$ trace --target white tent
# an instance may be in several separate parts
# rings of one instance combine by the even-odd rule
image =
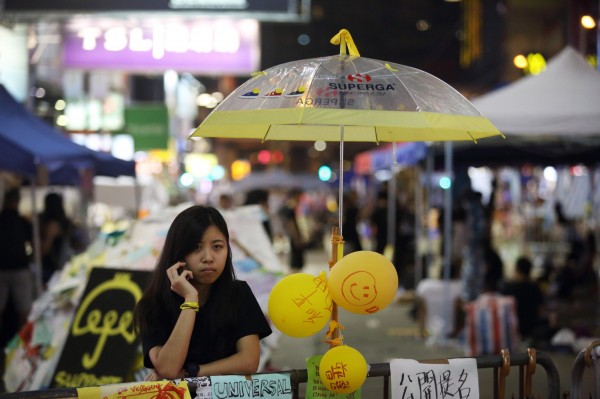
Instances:
[[[476,98],[472,102],[482,114],[486,116],[508,139],[512,136],[542,137],[553,136],[564,137],[600,135],[600,72],[594,70],[574,48],[567,46],[558,54],[549,60],[546,70],[540,74],[524,77],[509,85]]]
[[[548,61],[546,70],[540,74],[524,77],[508,85],[471,100],[477,109],[493,123],[500,131],[506,135],[506,139],[481,140],[476,146],[458,143],[454,145],[454,164],[476,166],[485,165],[519,165],[524,163],[546,165],[565,165],[579,163],[594,165],[599,162],[600,142],[600,72],[594,70],[574,48],[568,46]],[[442,156],[443,151],[440,147],[436,152],[436,164]]]

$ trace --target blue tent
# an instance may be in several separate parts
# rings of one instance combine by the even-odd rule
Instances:
[[[4,86],[0,84],[0,169],[16,172],[31,177],[37,175],[40,167],[44,167],[48,173],[51,184],[78,184],[79,170],[86,168],[92,168],[95,175],[115,177],[122,175],[135,176],[135,162],[118,159],[107,153],[96,152],[75,143],[34,115],[29,112],[8,93]]]
[[[10,95],[3,85],[0,85],[0,169],[14,172],[30,177],[34,185],[41,169],[47,173],[50,184],[59,185],[79,185],[79,173],[82,169],[89,168],[93,170],[94,174],[115,177],[122,175],[135,176],[135,163],[120,160],[108,154],[93,151],[75,143],[28,111]],[[34,219],[34,259],[39,272],[35,273],[39,290],[41,287],[41,264],[39,227],[36,216]],[[35,204],[35,190],[31,190],[34,197],[33,203]]]

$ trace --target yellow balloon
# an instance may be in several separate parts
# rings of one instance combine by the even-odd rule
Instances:
[[[331,317],[332,303],[324,274],[320,276],[315,276],[305,273],[296,273],[285,277],[275,284],[270,294],[268,302],[268,310],[269,316],[275,327],[285,334],[297,338],[313,335],[321,330],[327,323]]]
[[[321,359],[319,367],[319,375],[324,386],[331,391],[342,394],[346,394],[354,392],[362,386],[367,377],[368,369],[367,362],[359,351],[349,346],[338,346],[330,349],[325,353]]]
[[[362,314],[371,314],[383,309],[393,301],[398,288],[398,276],[393,264],[384,255],[371,251],[357,251],[347,255],[336,262],[329,272],[328,284],[332,299],[341,307],[353,313]]]

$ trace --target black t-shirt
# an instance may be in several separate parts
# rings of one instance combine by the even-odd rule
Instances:
[[[21,270],[29,268],[29,258],[26,252],[26,243],[32,241],[32,227],[30,223],[16,211],[11,209],[4,209],[0,214],[0,270]]]
[[[239,339],[246,336],[256,334],[261,339],[270,335],[272,331],[254,295],[246,282],[238,280],[235,285],[239,299],[239,306],[236,319],[235,328],[231,331],[222,332],[221,336],[227,336],[226,348],[217,349],[217,337],[210,336],[206,314],[215,306],[214,299],[210,297],[206,303],[200,308],[197,314],[186,361],[198,364],[204,364],[231,356],[237,352],[236,344]],[[145,367],[150,368],[154,367],[149,357],[149,350],[154,347],[165,344],[171,333],[171,328],[166,320],[162,320],[153,325],[154,329],[141,334],[142,347]]]
[[[529,337],[539,322],[539,310],[544,301],[543,295],[539,287],[533,282],[526,281],[516,282],[505,282],[501,290],[504,295],[515,297],[517,308],[517,313],[519,325],[519,332],[524,337]]]

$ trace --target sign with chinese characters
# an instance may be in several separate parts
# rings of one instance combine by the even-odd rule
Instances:
[[[321,379],[319,367],[323,355],[316,355],[307,358],[307,374],[306,399],[361,399],[361,388],[349,394],[342,394],[336,393],[326,388]]]
[[[137,337],[133,329],[133,311],[142,294],[149,272],[103,268],[94,268],[90,273],[89,280],[73,317],[66,342],[51,381],[52,388],[72,387],[84,387],[122,383],[130,372],[138,345]]]
[[[260,62],[259,24],[255,19],[203,19],[187,20],[179,18],[172,19],[147,20],[137,23],[133,23],[115,19],[110,19],[101,23],[90,19],[75,19],[65,26],[63,37],[63,66],[67,68],[121,70],[126,71],[161,72],[167,69],[191,73],[245,75],[258,71]]]
[[[411,359],[394,359],[390,362],[390,366],[392,399],[439,399],[446,398],[475,399],[479,398],[478,373],[476,361],[473,357],[463,359],[448,359],[448,363],[424,363]]]

